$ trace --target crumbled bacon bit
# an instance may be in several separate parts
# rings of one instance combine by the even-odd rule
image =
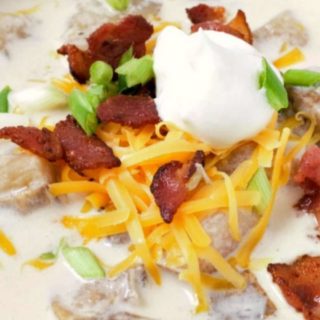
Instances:
[[[185,200],[188,194],[187,183],[195,171],[197,163],[204,165],[204,160],[205,154],[201,151],[197,151],[195,155],[191,161],[185,164],[178,161],[172,161],[160,167],[155,174],[150,188],[156,203],[160,209],[161,216],[166,223],[171,223],[178,208]]]
[[[59,139],[65,154],[65,161],[77,172],[81,173],[85,170],[90,169],[107,168],[111,168],[120,166],[121,162],[113,153],[112,149],[108,146],[96,136],[87,136],[83,130],[79,126],[72,116],[68,116],[67,119],[58,123],[55,128],[55,133]]]
[[[312,146],[305,152],[299,164],[297,172],[294,177],[294,181],[300,185],[306,188],[309,188],[308,184],[308,180],[313,182],[318,186],[320,186],[320,148],[317,146]]]
[[[250,44],[254,43],[253,42],[253,38],[251,30],[247,22],[245,13],[241,10],[238,10],[237,14],[236,15],[227,25],[235,30],[239,31],[242,35],[244,40]]]
[[[129,15],[117,24],[107,23],[103,25],[90,35],[88,39],[88,50],[84,51],[81,50],[74,45],[68,44],[61,47],[57,52],[64,55],[68,55],[69,66],[72,74],[79,82],[84,83],[89,77],[89,70],[90,66],[94,61],[101,60],[107,62],[115,68],[118,66],[120,59],[125,52],[131,47],[133,48],[133,53],[135,57],[142,57],[145,53],[145,43],[153,33],[153,27],[142,16],[134,15]]]
[[[200,4],[194,7],[187,9],[186,8],[187,14],[192,23],[195,24],[204,22],[209,21],[214,21],[218,22],[223,23],[225,19],[225,8],[223,7],[217,6],[211,7],[205,4]]]
[[[301,159],[299,164],[298,169],[294,177],[294,181],[303,188],[305,193],[303,197],[299,200],[295,207],[301,210],[314,213],[318,221],[319,226],[320,224],[320,148],[316,146],[312,146],[306,151]]]
[[[140,96],[118,95],[108,99],[98,107],[97,113],[98,117],[103,123],[110,122],[115,122],[120,124],[129,126],[135,128],[139,128],[145,125],[158,123],[160,121],[154,101],[151,97],[145,96]]]
[[[41,130],[37,128],[20,126],[16,127],[7,127],[0,129],[0,138],[9,139],[23,148],[30,151],[43,158],[50,161],[64,160],[76,171],[81,174],[85,169],[111,168],[120,166],[120,161],[113,153],[112,149],[108,147],[105,143],[95,136],[88,137],[83,130],[78,125],[73,117],[68,116],[66,120],[58,122],[53,133],[45,128]]]
[[[70,44],[62,46],[58,51],[59,54],[66,55],[68,56],[68,61],[70,69],[70,72],[74,78],[78,80],[81,83],[85,83],[89,77],[89,70],[91,65],[94,61],[94,57],[92,55],[89,51],[83,51],[74,45]]]
[[[191,29],[193,33],[200,29],[207,30],[211,30],[223,32],[227,33],[242,39],[252,45],[253,39],[252,33],[246,19],[245,13],[239,9],[236,15],[228,24],[224,24],[215,20],[210,20],[198,23],[193,25]]]
[[[306,320],[320,320],[320,276],[319,278],[320,270],[320,257],[311,257],[306,255],[296,260],[292,265],[284,264],[271,264],[268,266],[268,270],[271,274],[275,283],[279,285],[288,303],[295,308],[298,312],[302,312]]]
[[[13,142],[17,144],[21,147],[30,151],[33,153],[50,161],[55,161],[59,160],[63,158],[63,151],[59,141],[55,134],[45,128],[41,130],[37,128],[29,127],[18,126],[16,127],[5,127],[0,130],[0,138],[5,139],[9,139]]]

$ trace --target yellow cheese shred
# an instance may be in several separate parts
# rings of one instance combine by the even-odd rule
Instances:
[[[82,85],[80,84],[76,81],[73,78],[70,74],[66,74],[63,79],[53,79],[51,82],[53,86],[67,94],[70,94],[72,90],[77,89],[82,91],[86,91],[87,90],[87,86],[86,85]]]
[[[287,168],[297,153],[309,142],[314,130],[314,122],[310,119],[310,127],[302,137],[295,141],[292,149],[285,154],[291,131],[286,127],[277,129],[277,114],[275,113],[267,127],[255,137],[224,150],[215,150],[169,123],[161,123],[154,126],[147,126],[141,129],[133,129],[112,123],[98,126],[97,135],[112,147],[116,155],[120,157],[122,162],[121,167],[109,170],[103,169],[86,171],[83,178],[66,165],[61,168],[61,182],[50,185],[50,191],[56,196],[78,193],[84,193],[85,209],[105,209],[96,213],[92,210],[89,215],[65,216],[61,221],[66,228],[75,228],[85,240],[89,241],[127,232],[131,241],[128,255],[124,260],[109,268],[108,275],[114,277],[141,262],[156,283],[161,284],[159,264],[178,271],[180,280],[187,281],[192,287],[198,300],[196,312],[208,310],[206,288],[216,289],[245,288],[246,280],[236,267],[248,268],[251,253],[264,234],[270,218],[276,193],[280,185],[286,178]],[[201,181],[190,193],[188,198],[178,209],[171,224],[165,224],[150,189],[154,175],[161,165],[173,160],[188,161],[197,150],[202,150],[207,154],[209,159],[204,169],[209,178],[207,183]],[[225,259],[213,246],[213,240],[203,227],[202,220],[222,211],[228,215],[228,224],[230,233],[235,240],[239,241],[241,237],[237,212],[242,208],[250,210],[260,202],[261,194],[257,191],[247,190],[247,185],[259,167],[272,168],[272,201],[258,223],[245,239],[235,257]],[[231,153],[247,143],[253,144],[254,148],[252,155],[241,163],[230,175],[218,170],[217,165],[222,159],[227,161]],[[199,263],[203,258],[217,270],[218,276],[207,275],[202,272]]]
[[[30,266],[36,269],[41,271],[47,269],[55,264],[52,262],[44,261],[40,259],[33,259],[24,263],[24,266]]]
[[[244,244],[240,249],[237,254],[236,259],[239,265],[243,267],[248,267],[251,253],[261,239],[268,225],[271,215],[273,206],[278,188],[279,189],[282,170],[282,167],[285,156],[285,152],[290,135],[291,132],[289,128],[284,128],[280,140],[280,145],[276,153],[275,162],[273,168],[271,184],[272,188],[272,195],[271,200],[263,215],[256,226],[251,230]]]
[[[283,68],[288,67],[294,64],[301,62],[305,60],[305,57],[302,51],[298,48],[295,48],[293,49],[287,53],[275,60],[273,63],[275,66],[276,67],[280,69]]]
[[[0,228],[0,249],[2,249],[7,255],[12,256],[16,254],[16,250],[14,245],[13,244],[3,231]]]
[[[235,195],[235,191],[231,180],[229,176],[223,172],[217,172],[217,175],[221,176],[224,180],[224,181],[226,192],[228,199],[228,206],[229,208],[228,221],[230,232],[230,233],[234,240],[239,241],[241,236],[240,233],[238,217],[237,200]]]
[[[67,182],[61,182],[50,184],[49,189],[51,193],[55,196],[59,196],[71,193],[94,192],[105,193],[106,191],[105,187],[104,186],[94,182],[84,181],[69,181]]]
[[[199,261],[195,250],[193,245],[189,239],[184,229],[182,224],[180,220],[175,220],[171,226],[173,234],[179,246],[188,266],[187,270],[181,271],[179,277],[180,279],[188,281],[192,286],[197,295],[198,303],[196,311],[199,312],[203,312],[208,310],[208,304],[206,296],[201,281],[201,276],[200,272]]]

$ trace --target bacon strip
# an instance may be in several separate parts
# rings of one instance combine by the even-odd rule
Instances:
[[[88,50],[84,51],[81,50],[74,45],[70,44],[65,45],[58,49],[58,53],[65,55],[68,55],[68,59],[71,73],[79,82],[84,83],[89,77],[89,70],[90,66],[94,61],[101,60],[107,62],[114,68],[118,66],[120,59],[125,52],[131,47],[133,48],[133,53],[135,57],[142,57],[145,53],[145,43],[153,33],[153,27],[142,16],[134,15],[129,15],[117,24],[108,23],[104,24],[89,36],[88,40]]]
[[[253,39],[252,33],[249,26],[247,22],[245,13],[239,9],[236,15],[229,23],[225,24],[221,23],[216,20],[210,20],[202,22],[195,24],[191,27],[192,32],[196,32],[200,29],[207,30],[211,30],[228,33],[241,39],[252,45]]]
[[[120,161],[113,153],[112,149],[108,147],[105,143],[95,136],[88,137],[82,129],[81,129],[72,116],[68,116],[66,120],[58,122],[53,133],[45,128],[41,130],[37,128],[20,126],[16,127],[7,127],[0,130],[0,138],[9,139],[23,148],[32,152],[41,157],[51,161],[55,161],[64,159],[74,170],[81,174],[85,169],[111,168],[120,166]]]
[[[61,144],[65,154],[65,161],[76,171],[80,173],[87,169],[107,168],[111,168],[120,166],[121,162],[113,153],[112,149],[108,146],[96,136],[87,136],[83,130],[79,126],[72,116],[68,116],[67,119],[58,123],[55,128],[55,132]]]
[[[300,199],[296,205],[296,208],[310,212],[314,213],[318,221],[319,226],[320,224],[320,148],[316,146],[312,146],[306,151],[301,159],[299,164],[298,169],[294,177],[294,181],[303,188],[305,193],[303,197]]]
[[[186,10],[189,18],[193,24],[196,24],[208,21],[214,21],[218,22],[223,23],[225,19],[225,9],[224,7],[216,6],[211,7],[205,4],[200,4],[198,5]]]
[[[37,128],[29,127],[18,126],[16,127],[5,127],[0,130],[0,138],[4,139],[8,139],[15,143],[21,147],[30,151],[33,153],[50,161],[55,161],[59,160],[63,158],[63,150],[58,139],[54,133],[45,128],[41,130]]]
[[[145,96],[138,96],[118,95],[108,99],[98,107],[97,113],[98,117],[102,123],[115,122],[120,124],[129,126],[135,128],[139,128],[146,125],[151,124],[155,124],[160,121],[154,101],[151,97]]]
[[[150,188],[156,203],[160,209],[161,216],[166,223],[171,223],[178,208],[185,200],[188,194],[187,183],[196,170],[196,164],[198,163],[203,165],[205,154],[201,151],[197,151],[193,159],[189,163],[185,164],[178,161],[173,161],[163,165],[157,171],[153,178],[153,180]]]
[[[320,274],[320,257],[312,257],[305,255],[290,265],[286,264],[271,264],[268,266],[268,270],[271,274],[275,283],[279,285],[288,303],[292,306],[299,312],[303,313],[305,320],[320,320]]]

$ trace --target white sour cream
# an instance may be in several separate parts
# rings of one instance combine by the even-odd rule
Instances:
[[[162,119],[173,123],[202,140],[217,148],[225,148],[240,141],[253,136],[263,129],[271,119],[273,110],[267,101],[264,90],[258,90],[258,78],[262,68],[262,55],[247,43],[231,35],[221,32],[200,30],[199,32],[188,35],[174,27],[167,27],[159,36],[154,53],[154,68],[156,76],[157,92],[156,104],[160,115]]]

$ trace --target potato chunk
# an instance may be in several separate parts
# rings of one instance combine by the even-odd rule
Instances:
[[[31,209],[46,204],[50,202],[50,197],[47,186],[54,180],[54,173],[52,168],[48,162],[30,154],[4,154],[0,156],[0,206],[8,206],[16,208],[22,213],[26,213]]]

